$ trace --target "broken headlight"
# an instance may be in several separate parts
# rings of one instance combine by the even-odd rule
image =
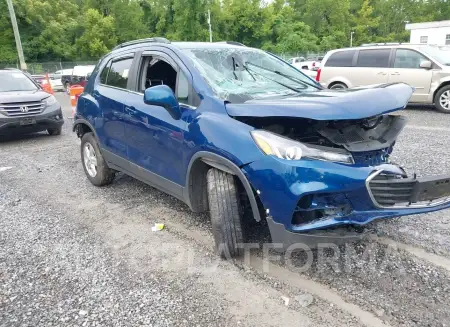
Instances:
[[[288,139],[270,132],[262,130],[251,131],[251,135],[258,146],[265,154],[275,156],[281,159],[290,160],[300,160],[301,158],[305,158],[350,164],[354,163],[352,155],[343,149],[332,149],[324,147],[314,146],[309,145]]]

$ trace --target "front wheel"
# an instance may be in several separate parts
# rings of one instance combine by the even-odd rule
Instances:
[[[434,101],[436,109],[444,113],[450,114],[450,85],[448,85],[443,87],[436,93]]]
[[[97,142],[93,133],[87,133],[82,136],[81,142],[81,158],[84,170],[88,178],[93,185],[98,186],[102,186],[106,185],[111,184],[113,180],[115,175],[113,170],[109,168],[101,153]]]
[[[211,168],[207,173],[207,184],[209,207],[212,224],[212,228],[217,250],[222,258],[238,257],[242,255],[244,250],[243,246],[244,239],[243,235],[242,216],[236,184],[233,175],[224,172],[215,168]]]
[[[61,135],[62,129],[61,125],[60,127],[55,128],[51,128],[46,131],[52,136]]]

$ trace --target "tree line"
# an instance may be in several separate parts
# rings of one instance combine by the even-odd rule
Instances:
[[[350,34],[353,30],[353,44],[376,42],[390,42],[409,41],[409,32],[405,30],[405,23],[410,23],[450,19],[450,0],[260,0],[14,0],[15,8],[26,61],[45,61],[58,60],[67,61],[95,59],[106,53],[118,43],[138,38],[161,36],[171,40],[190,41],[209,41],[207,10],[211,11],[213,41],[231,40],[277,53],[321,52],[349,45]],[[17,58],[13,33],[6,3],[0,0],[0,62],[16,62]]]

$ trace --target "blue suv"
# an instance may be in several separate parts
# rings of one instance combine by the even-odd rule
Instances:
[[[118,170],[183,200],[195,212],[210,211],[216,245],[223,256],[237,256],[243,253],[245,219],[249,216],[258,222],[266,220],[274,243],[282,244],[284,249],[296,243],[312,245],[328,238],[324,230],[336,227],[365,225],[373,220],[429,212],[450,207],[450,176],[426,178],[408,177],[405,171],[389,159],[397,137],[406,123],[405,117],[388,113],[404,108],[414,90],[406,84],[389,84],[344,90],[327,90],[292,66],[272,54],[233,42],[206,43],[170,42],[162,37],[122,43],[99,61],[78,101],[73,129],[81,139],[81,158],[87,177],[94,185],[101,186],[112,182]],[[351,235],[333,232],[333,241],[353,239]]]

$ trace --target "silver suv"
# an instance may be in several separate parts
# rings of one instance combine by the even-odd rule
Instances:
[[[415,91],[410,99],[410,103],[433,104],[441,112],[450,113],[450,48],[425,45],[401,44],[376,44],[352,48],[339,49],[328,52],[324,58],[316,79],[325,87],[332,89],[350,88],[374,84],[403,82],[415,87]]]

